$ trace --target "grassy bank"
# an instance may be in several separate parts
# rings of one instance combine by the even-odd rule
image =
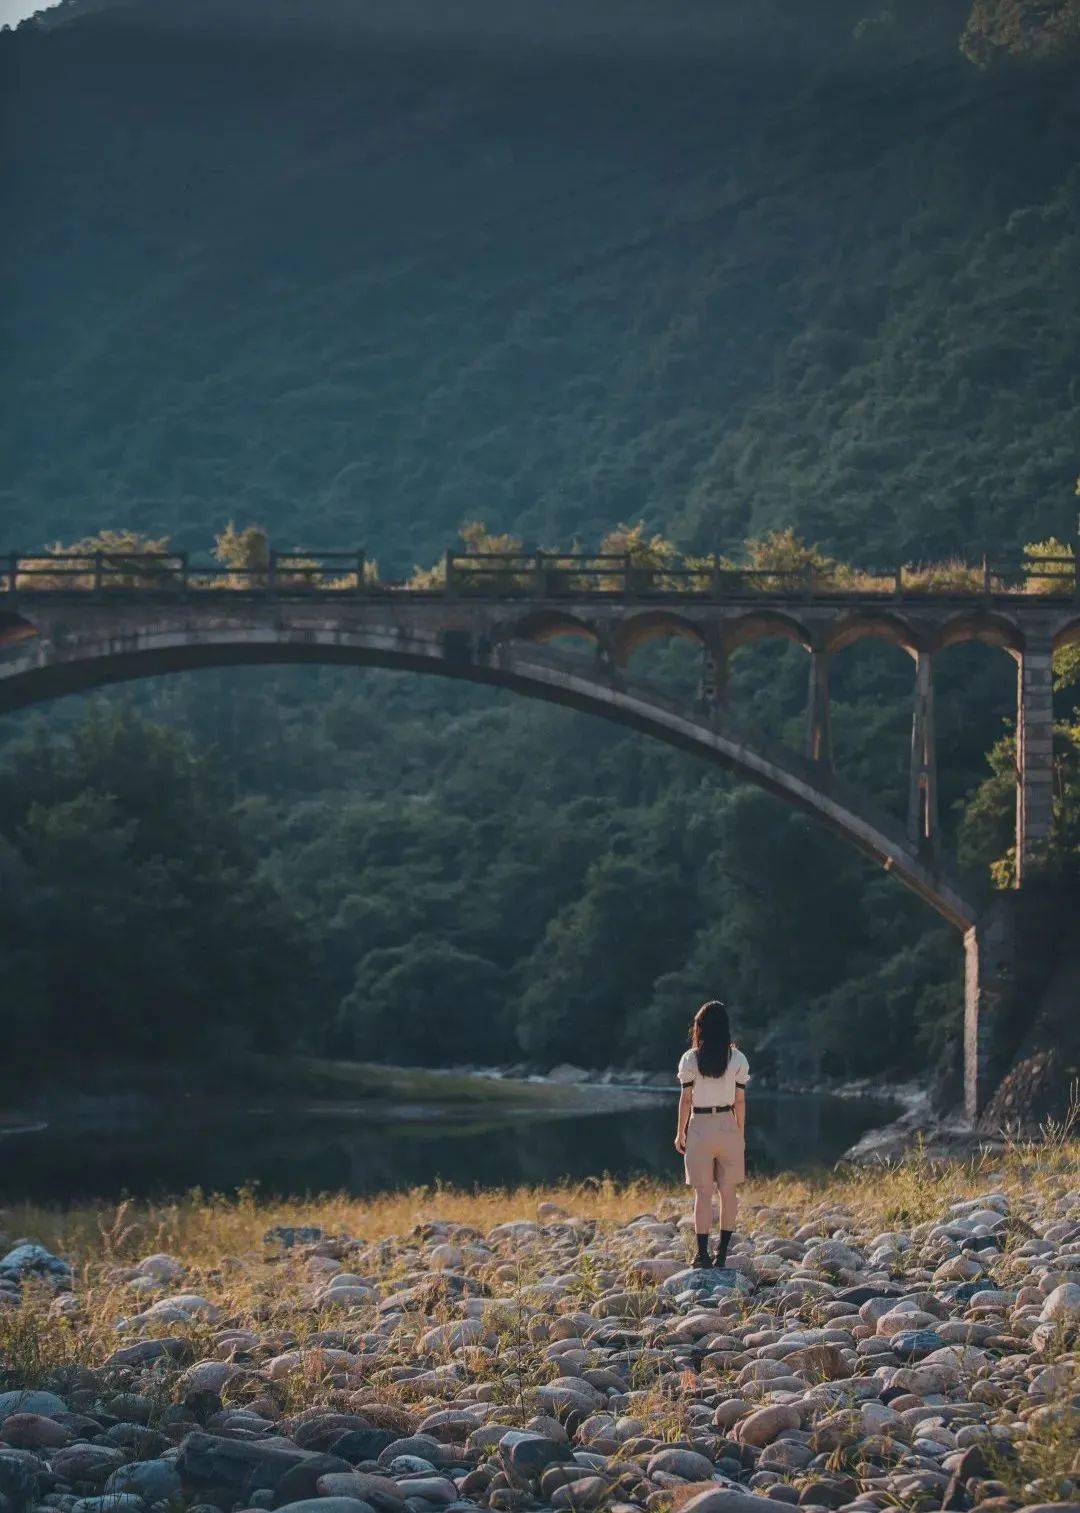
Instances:
[[[490,1432],[495,1438],[428,1450],[483,1507],[502,1510],[496,1443],[506,1427],[533,1424],[598,1451],[604,1508],[630,1483],[633,1505],[651,1512],[676,1506],[651,1457],[660,1446],[692,1443],[727,1473],[744,1479],[770,1464],[754,1439],[727,1436],[732,1424],[757,1423],[779,1387],[814,1435],[812,1448],[778,1473],[806,1503],[828,1475],[918,1513],[941,1505],[940,1457],[965,1441],[930,1442],[931,1493],[910,1494],[910,1474],[927,1475],[926,1446],[898,1410],[914,1406],[917,1421],[939,1412],[918,1396],[945,1390],[954,1427],[967,1426],[986,1448],[985,1469],[966,1483],[1001,1510],[1069,1499],[1077,1477],[1075,1320],[1043,1312],[1059,1279],[1044,1266],[1046,1233],[1068,1270],[1080,1141],[1062,1133],[964,1161],[936,1162],[919,1153],[901,1165],[755,1181],[745,1187],[733,1260],[744,1282],[693,1314],[664,1291],[664,1278],[686,1276],[688,1194],[673,1184],[596,1182],[469,1192],[426,1188],[361,1200],[334,1193],[300,1202],[192,1193],[177,1201],[47,1209],[21,1204],[0,1212],[5,1235],[34,1237],[73,1266],[71,1293],[25,1279],[20,1296],[0,1298],[0,1387],[57,1390],[82,1413],[105,1401],[140,1413],[160,1444],[205,1425],[214,1434],[237,1413],[246,1434],[297,1437],[351,1423],[363,1433]],[[898,1318],[948,1331],[953,1345],[926,1358],[932,1376],[903,1370],[880,1317],[843,1300],[841,1285],[872,1276],[936,1311]],[[977,1261],[939,1230],[965,1199],[991,1204],[996,1239]],[[823,1328],[832,1342],[784,1356],[764,1359],[785,1330]],[[879,1363],[910,1391],[888,1409],[865,1374]],[[325,1237],[299,1236],[291,1248],[266,1235],[277,1225],[318,1225]],[[991,1290],[962,1301],[950,1286],[954,1277],[974,1275]],[[851,1408],[866,1398],[892,1426],[880,1435]],[[564,1413],[569,1400],[603,1406],[608,1390],[613,1414]],[[563,1422],[542,1417],[554,1403]]]
[[[619,1226],[647,1211],[675,1216],[689,1210],[683,1185],[644,1179],[624,1183],[599,1179],[576,1184],[468,1191],[439,1187],[417,1188],[360,1199],[338,1192],[301,1199],[264,1199],[252,1191],[228,1197],[194,1191],[172,1202],[48,1207],[21,1203],[0,1209],[0,1228],[10,1236],[31,1236],[67,1259],[92,1283],[108,1268],[140,1257],[155,1249],[183,1256],[188,1264],[212,1266],[225,1254],[239,1255],[261,1249],[264,1232],[274,1225],[318,1225],[332,1235],[348,1234],[375,1242],[435,1221],[461,1224],[482,1231],[508,1219],[535,1218],[540,1205],[553,1202],[574,1217],[596,1221],[599,1226]],[[775,1219],[775,1209],[794,1215],[827,1201],[862,1225],[909,1228],[938,1215],[951,1203],[978,1195],[991,1185],[1012,1195],[1068,1192],[1080,1167],[1080,1140],[1071,1132],[1039,1142],[1024,1141],[966,1160],[938,1161],[916,1154],[891,1166],[851,1167],[808,1175],[785,1175],[750,1181],[741,1190],[740,1229],[749,1233]]]
[[[188,1066],[113,1063],[87,1067],[49,1066],[47,1079],[31,1068],[23,1075],[9,1067],[0,1079],[0,1127],[21,1122],[28,1114],[65,1121],[106,1117],[119,1099],[155,1105],[230,1098],[370,1106],[374,1112],[381,1107],[412,1105],[553,1112],[580,1109],[585,1103],[615,1108],[644,1095],[634,1090],[503,1079],[466,1072],[302,1056],[243,1055]]]

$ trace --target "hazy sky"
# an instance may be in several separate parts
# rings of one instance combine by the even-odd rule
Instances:
[[[55,0],[0,0],[0,27],[7,25],[14,25],[33,14],[39,10],[48,9]]]

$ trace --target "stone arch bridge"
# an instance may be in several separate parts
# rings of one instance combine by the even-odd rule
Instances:
[[[361,554],[302,554],[274,554],[252,569],[190,568],[184,557],[101,556],[12,558],[0,570],[0,713],[113,683],[176,671],[243,664],[318,663],[395,668],[485,683],[600,715],[706,758],[809,812],[890,871],[964,935],[966,964],[965,1109],[974,1119],[990,1094],[992,1030],[1010,968],[1007,935],[966,897],[941,860],[938,837],[933,671],[935,654],[958,643],[977,639],[1005,650],[1018,666],[1017,852],[1020,887],[1050,835],[1052,800],[1052,656],[1055,648],[1080,640],[1080,599],[1075,558],[1064,559],[1034,591],[985,574],[981,588],[947,592],[906,591],[899,573],[882,589],[843,590],[799,574],[644,570],[623,559],[451,556],[431,587],[369,583]],[[909,653],[913,663],[911,764],[907,824],[884,814],[832,770],[829,717],[829,667],[838,652],[863,637],[885,638]],[[806,649],[808,670],[804,751],[781,748],[740,727],[727,705],[727,661],[736,648],[767,636],[782,636]],[[701,680],[697,701],[681,704],[626,672],[633,651],[649,640],[683,636],[700,650]],[[584,644],[585,656],[560,649],[566,637]]]

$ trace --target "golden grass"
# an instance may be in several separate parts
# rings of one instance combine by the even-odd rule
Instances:
[[[621,1182],[605,1177],[574,1183],[465,1190],[437,1185],[360,1198],[338,1192],[297,1199],[264,1199],[252,1188],[230,1197],[196,1190],[166,1202],[126,1201],[117,1206],[81,1203],[58,1208],[16,1203],[3,1210],[0,1221],[7,1234],[31,1236],[82,1269],[128,1262],[155,1251],[166,1251],[195,1266],[216,1266],[222,1256],[262,1250],[262,1235],[270,1226],[316,1224],[331,1234],[347,1233],[371,1242],[405,1234],[417,1225],[436,1220],[468,1225],[482,1232],[509,1218],[535,1218],[539,1203],[554,1202],[575,1216],[613,1227],[658,1209],[680,1215],[687,1209],[686,1189],[680,1184],[645,1178]],[[767,1221],[756,1210],[778,1209],[794,1216],[822,1204],[850,1210],[860,1220],[907,1227],[939,1215],[949,1203],[985,1191],[989,1183],[1022,1195],[1041,1188],[1054,1193],[1066,1190],[1080,1165],[1080,1139],[1070,1123],[1047,1140],[1023,1141],[964,1160],[935,1161],[918,1150],[901,1162],[750,1180],[742,1190],[741,1229],[751,1231]]]
[[[299,1200],[265,1200],[252,1190],[228,1197],[194,1191],[176,1200],[46,1208],[18,1203],[0,1213],[0,1225],[10,1236],[33,1236],[75,1267],[79,1312],[70,1318],[54,1312],[51,1293],[27,1286],[21,1306],[0,1310],[0,1351],[5,1386],[34,1386],[55,1379],[58,1368],[98,1366],[125,1341],[115,1324],[144,1305],[129,1290],[124,1269],[148,1254],[164,1250],[185,1262],[183,1289],[219,1304],[227,1323],[281,1339],[281,1348],[304,1350],[303,1370],[275,1389],[282,1405],[345,1400],[314,1338],[321,1330],[342,1328],[346,1316],[312,1305],[312,1278],[298,1254],[271,1255],[262,1238],[270,1226],[316,1224],[331,1235],[347,1234],[372,1244],[390,1240],[377,1265],[382,1290],[416,1266],[407,1239],[416,1227],[437,1220],[468,1226],[481,1235],[508,1218],[536,1218],[539,1204],[552,1201],[577,1218],[595,1220],[600,1237],[642,1213],[680,1219],[688,1214],[686,1190],[669,1182],[599,1180],[555,1186],[467,1191],[433,1187],[357,1199],[341,1193]],[[744,1188],[739,1229],[788,1232],[815,1215],[845,1212],[860,1231],[913,1227],[942,1215],[949,1203],[997,1188],[1013,1194],[1021,1205],[1033,1199],[1052,1203],[1073,1188],[1080,1163],[1080,1140],[1064,1126],[1039,1143],[1022,1141],[966,1161],[934,1162],[918,1151],[902,1164],[754,1180]],[[521,1406],[530,1387],[559,1373],[515,1309],[550,1258],[542,1251],[497,1265],[506,1312],[498,1324],[498,1372],[509,1406]],[[1050,1415],[1028,1435],[1024,1478],[1029,1481],[1055,1476],[1062,1462],[1060,1427]],[[196,1321],[162,1324],[148,1332],[188,1338],[198,1359],[214,1354],[214,1334],[222,1325]],[[586,1307],[603,1287],[607,1263],[586,1258],[576,1266],[575,1306]],[[376,1375],[368,1382],[380,1401],[408,1406],[416,1396],[409,1383]],[[655,1292],[629,1275],[623,1278],[633,1313],[647,1315]],[[682,1423],[682,1405],[653,1405],[675,1438]],[[375,1309],[369,1305],[346,1319],[350,1332],[370,1327]],[[477,1351],[476,1380],[492,1376],[491,1353]],[[1030,1232],[1020,1219],[1002,1261]],[[650,1372],[644,1371],[634,1386],[652,1394]],[[470,1362],[472,1351],[448,1351],[445,1357]],[[449,1308],[429,1316],[429,1324],[454,1317]]]

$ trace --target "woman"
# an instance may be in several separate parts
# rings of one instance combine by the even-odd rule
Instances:
[[[749,1072],[747,1058],[732,1044],[727,1008],[720,1001],[708,1001],[694,1015],[690,1034],[691,1046],[680,1059],[677,1076],[681,1087],[675,1148],[685,1159],[686,1184],[695,1190],[694,1216],[697,1246],[696,1266],[724,1268],[737,1216],[737,1185],[745,1179],[744,1143],[745,1133],[745,1088]],[[715,1257],[710,1259],[708,1245],[712,1214],[712,1192],[715,1184],[720,1194],[720,1242]]]

